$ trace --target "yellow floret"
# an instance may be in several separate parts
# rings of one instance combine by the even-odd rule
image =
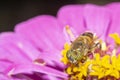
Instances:
[[[116,78],[116,79],[120,78],[119,74],[120,75],[119,71],[120,73],[120,54],[117,58],[117,56],[113,56],[105,55],[105,56],[100,58],[100,56],[101,55],[97,54],[96,53],[95,58],[96,59],[92,60],[92,72],[90,72],[90,75],[93,76],[98,76],[98,79],[108,76],[111,76]]]
[[[64,47],[64,51],[63,49],[62,52],[61,51],[63,58],[60,60],[65,64],[67,64],[69,62],[66,56],[67,52],[70,48],[70,45],[67,43],[65,43]]]
[[[118,45],[120,45],[120,37],[118,33],[113,33],[115,34],[110,34],[109,36],[114,39],[114,42]]]

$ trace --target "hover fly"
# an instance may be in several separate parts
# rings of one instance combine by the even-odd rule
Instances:
[[[99,43],[96,43],[96,40],[93,34],[94,33],[88,32],[86,32],[82,34],[75,39],[71,44],[71,46],[69,50],[68,50],[66,55],[69,61],[74,64],[77,64],[79,61],[84,62],[87,58],[90,53],[93,53],[98,46],[99,45],[100,47]]]

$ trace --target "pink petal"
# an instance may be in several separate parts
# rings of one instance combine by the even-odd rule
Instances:
[[[2,74],[0,74],[0,80],[12,80],[10,79],[6,76]]]
[[[112,20],[110,24],[109,30],[106,32],[108,32],[107,35],[107,39],[108,43],[114,43],[113,38],[112,40],[109,36],[109,34],[113,33],[117,33],[120,34],[120,3],[112,3],[110,4],[109,4],[105,6],[109,11],[111,14],[111,20]]]
[[[55,18],[51,16],[40,16],[36,17],[27,21],[17,25],[15,29],[16,32],[19,33],[30,40],[33,44],[34,42],[34,45],[44,51],[48,51],[53,48],[56,49],[62,49],[63,47],[64,41],[63,36],[62,29],[56,19],[57,18]]]
[[[42,77],[47,80],[64,80],[57,77],[49,75],[46,75]]]
[[[111,15],[112,19],[111,17],[112,20],[108,34],[109,33],[115,33],[116,32],[120,34],[120,3],[114,3],[106,5],[106,9],[107,7],[108,9],[111,13]]]
[[[115,11],[116,13],[116,11],[120,11],[120,2],[113,2],[115,3],[106,4],[108,5],[104,6],[110,10],[114,9]],[[114,13],[114,11],[112,12]]]
[[[1,56],[0,57],[2,59],[6,59],[14,62],[15,63],[22,63],[31,62],[35,62],[33,61],[37,59],[41,59],[45,60],[46,63],[51,65],[55,66],[55,62],[54,64],[53,61],[59,63],[59,66],[63,66],[63,64],[61,64],[60,59],[59,59],[54,56],[58,56],[56,55],[48,55],[50,54],[54,54],[55,52],[56,51],[52,52],[47,53],[49,52],[42,53],[34,46],[28,41],[23,38],[22,37],[11,32],[12,33],[8,32],[10,33],[2,33],[0,36],[0,43],[1,41],[0,46],[1,44],[0,52]],[[58,53],[60,53],[59,51]],[[2,55],[3,54],[5,55]]]
[[[84,15],[86,23],[86,27],[87,27],[89,31],[91,31],[95,33],[98,33],[96,34],[104,39],[106,35],[107,31],[108,27],[109,29],[110,19],[110,15],[108,10],[103,7],[92,5],[89,4],[85,6],[84,11]]]
[[[65,40],[63,38],[62,26],[61,28],[59,24],[56,19],[57,18],[55,18],[51,16],[40,16],[36,17],[25,22],[18,24],[15,29],[16,33],[29,41],[30,41],[30,43],[34,45],[34,47],[40,51],[40,52],[45,53],[49,53],[45,55],[53,55],[52,59],[53,58],[57,60],[55,61],[59,61],[58,64],[60,61],[59,62],[60,58],[61,58],[60,51],[58,54],[58,50],[59,51],[62,49],[65,42]]]
[[[14,69],[12,70],[11,75],[13,74],[22,73],[36,72],[44,73],[45,74],[57,77],[63,78],[67,78],[67,74],[58,70],[53,69],[46,66],[40,65],[27,64],[23,64],[21,65],[16,65]]]
[[[24,79],[20,79],[12,78],[12,76],[9,76],[8,73],[12,68],[13,63],[12,63],[8,61],[1,61],[0,59],[0,80],[26,80]]]
[[[9,44],[2,46],[0,46],[1,47],[3,48],[0,48],[0,60],[7,60],[11,61],[15,63],[23,63],[30,62],[30,60],[25,56],[20,53],[19,50],[16,49],[16,47]]]
[[[4,74],[2,73],[6,74],[11,68],[13,64],[12,62],[3,60],[0,60],[0,74]]]
[[[69,6],[65,6],[60,9],[58,13],[58,19],[61,23],[62,25],[60,26],[65,27],[67,25],[68,25],[74,29],[77,33],[78,35],[83,32],[84,32],[86,28],[84,27],[86,27],[84,23],[83,11],[83,7],[85,6],[77,5],[67,5]]]
[[[9,76],[3,75],[5,74],[0,74],[0,80],[27,80],[25,79],[19,79],[13,78]]]
[[[36,52],[35,51],[33,46],[27,41],[26,41],[23,39],[17,36],[13,33],[4,33],[0,35],[0,44],[3,48],[7,49],[6,52],[8,49],[8,53],[10,51],[12,55],[13,53],[13,56],[18,58],[19,57],[21,56],[25,58],[26,59],[30,60],[31,61],[39,57],[40,53]]]
[[[0,74],[0,80],[21,80],[19,79],[12,79],[9,77],[3,74]]]

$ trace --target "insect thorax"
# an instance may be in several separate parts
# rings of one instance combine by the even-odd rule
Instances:
[[[91,49],[91,47],[93,44],[93,34],[91,33],[84,33],[81,35],[77,38],[75,38],[77,39],[72,42],[70,50],[68,50],[67,54],[67,58],[68,58],[70,62],[75,63],[82,60],[82,58],[83,58],[88,54]]]

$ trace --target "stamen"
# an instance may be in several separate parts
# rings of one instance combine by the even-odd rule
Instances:
[[[107,47],[105,42],[102,42],[101,44],[101,48],[104,52],[105,51],[109,48]]]
[[[71,39],[71,40],[75,39],[75,37],[70,28],[69,25],[66,25],[66,32],[67,32]]]
[[[112,56],[115,56],[117,52],[117,50],[115,48],[112,52]]]

